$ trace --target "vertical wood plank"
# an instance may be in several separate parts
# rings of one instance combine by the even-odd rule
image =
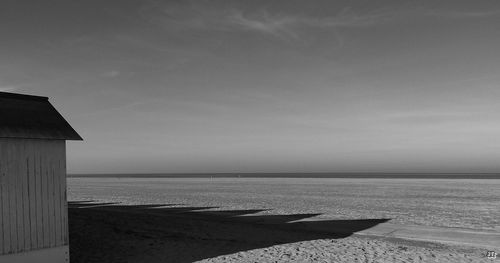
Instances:
[[[48,208],[49,214],[48,212],[49,220],[49,229],[50,233],[49,237],[50,239],[49,244],[50,248],[55,246],[55,217],[54,210],[55,212],[54,203],[54,183],[53,164],[53,160],[54,144],[57,142],[52,142],[50,143],[45,143],[47,151],[47,155],[48,161],[47,159],[48,181],[48,190],[49,196],[48,200],[49,204],[48,203],[49,210]]]
[[[17,215],[17,234],[18,242],[17,246],[18,248],[17,252],[23,251],[24,247],[24,218],[23,188],[23,176],[21,176],[22,171],[19,166],[19,160],[21,156],[20,147],[20,142],[16,143],[18,144],[13,145],[13,149],[14,153],[12,163],[13,169],[13,173],[16,179],[17,189],[16,193],[17,195],[16,199]]]
[[[49,186],[47,160],[48,159],[45,150],[41,156],[42,162],[41,161],[42,171],[43,193],[42,203],[43,207],[43,217],[44,239],[44,247],[49,247],[50,238],[50,234],[49,211],[49,197],[48,184]],[[43,150],[43,146],[42,144],[42,148]]]
[[[17,219],[18,223],[17,230],[18,246],[17,244],[18,250],[16,251],[20,252],[24,250],[24,235],[25,237],[24,230],[24,200],[23,202],[24,194],[24,176],[22,176],[22,172],[19,160],[22,159],[22,149],[21,142],[17,142],[13,148],[14,152],[13,159],[12,163],[14,171],[14,176],[16,177],[17,187],[17,192],[16,190],[17,196],[16,203],[17,209]]]
[[[4,212],[4,205],[3,200],[4,186],[5,180],[3,174],[3,167],[4,157],[1,151],[0,152],[0,255],[4,255],[4,246],[5,242],[4,239],[5,239],[4,235],[5,231],[4,222],[3,216],[4,218],[4,213],[7,213],[7,211]],[[3,139],[0,139],[0,149],[4,148],[5,147]]]
[[[16,175],[16,164],[15,166],[16,155],[15,144],[11,144],[10,150],[10,154],[9,159],[10,159],[8,168],[9,170],[9,174],[12,180],[13,188],[14,191],[12,193],[13,207],[15,218],[14,216],[15,224],[14,235],[15,237],[14,252],[18,252],[20,248],[19,245],[19,230],[20,226],[19,221],[19,206],[18,208],[19,200],[19,179]]]
[[[16,185],[13,177],[11,174],[10,164],[11,162],[11,144],[7,145],[6,162],[6,169],[5,171],[7,175],[9,187],[8,192],[9,209],[10,215],[10,238],[11,242],[10,247],[10,251],[13,252],[17,249],[17,240],[15,237],[17,233],[16,228],[17,227],[16,222],[17,222],[16,215],[17,211],[15,205],[15,196],[14,194]]]
[[[46,185],[46,197],[45,201],[46,215],[46,222],[47,234],[46,247],[51,247],[52,237],[53,233],[52,224],[52,211],[51,200],[52,194],[51,190],[52,188],[51,184],[50,163],[50,149],[48,144],[47,143],[43,143],[44,155],[44,165]]]
[[[22,142],[19,142],[14,146],[15,154],[13,162],[15,172],[14,173],[17,180],[18,187],[17,196],[17,204],[18,214],[17,218],[18,222],[18,251],[23,251],[25,246],[24,241],[24,235],[25,237],[24,228],[24,187],[24,176],[22,176],[22,171],[19,160],[22,159]]]
[[[46,232],[45,223],[46,221],[44,199],[45,201],[45,175],[43,167],[43,161],[44,163],[43,155],[43,151],[41,150],[39,144],[38,146],[38,164],[40,175],[39,179],[41,180],[39,181],[40,187],[40,207],[41,211],[40,218],[41,226],[40,224],[42,235],[41,248],[45,248]]]
[[[2,233],[3,239],[3,253],[7,254],[11,252],[11,237],[10,228],[11,230],[10,217],[11,213],[10,208],[10,203],[9,199],[10,195],[10,186],[8,174],[7,170],[8,160],[8,139],[2,139],[0,151],[1,164],[0,171],[0,176],[2,176],[2,192],[0,193],[2,196],[3,220],[3,229]]]
[[[19,176],[21,180],[22,184],[21,188],[22,196],[22,219],[23,225],[22,224],[23,232],[22,241],[23,248],[22,246],[23,251],[29,251],[31,248],[31,233],[30,229],[29,196],[29,176],[26,159],[27,153],[27,145],[29,142],[29,140],[22,140],[19,144],[18,148],[19,152],[18,157]]]
[[[6,164],[7,174],[9,178],[9,192],[10,210],[11,216],[10,220],[11,224],[10,230],[11,238],[11,252],[17,252],[18,246],[18,241],[17,234],[18,236],[17,228],[18,230],[17,213],[17,179],[13,173],[13,164],[12,164],[14,157],[15,152],[13,150],[13,144],[9,144],[7,148],[7,160]]]
[[[38,248],[44,248],[44,242],[43,219],[43,188],[42,164],[41,151],[38,143],[35,148],[35,154],[34,163],[36,171],[36,177],[37,183],[36,188],[36,192],[37,223]]]
[[[68,205],[67,201],[66,192],[67,188],[66,181],[66,170],[65,166],[66,160],[66,141],[62,141],[60,147],[59,156],[58,161],[59,159],[59,174],[61,194],[61,218],[62,240],[63,244],[67,246],[69,237],[68,224],[66,219],[68,215],[67,206]]]
[[[61,182],[62,207],[63,211],[62,215],[63,239],[65,245],[69,244],[68,218],[68,213],[67,192],[67,188],[66,165],[66,143],[62,141],[60,156],[59,160],[60,164]]]
[[[62,245],[62,238],[61,210],[60,181],[59,158],[60,146],[60,142],[57,142],[54,146],[53,163],[53,167],[52,171],[54,175],[54,203],[55,231],[56,235],[55,238],[55,242],[56,246]]]
[[[58,231],[56,222],[57,218],[56,217],[57,210],[56,201],[57,203],[56,196],[56,188],[55,167],[55,156],[56,146],[57,142],[53,142],[51,147],[52,149],[50,166],[52,177],[52,186],[51,190],[52,196],[51,202],[52,210],[52,215],[53,237],[53,241],[52,239],[53,246],[56,246],[57,240]]]
[[[29,180],[28,185],[29,189],[28,190],[29,200],[30,234],[30,245],[32,249],[38,248],[37,231],[36,226],[37,228],[36,207],[36,175],[33,162],[34,158],[34,154],[35,146],[33,141],[27,142],[27,157],[26,155],[27,164],[26,162]]]
[[[28,188],[29,210],[29,217],[30,241],[30,245],[31,249],[37,249],[36,222],[36,188],[35,173],[33,165],[33,154],[34,146],[32,141],[27,144],[26,162],[26,166],[28,177]]]
[[[13,151],[13,158],[11,166],[12,166],[12,173],[16,180],[16,198],[17,220],[17,252],[22,251],[24,246],[24,231],[23,227],[24,223],[23,216],[23,197],[22,180],[22,176],[19,176],[20,172],[18,158],[19,160],[20,154],[19,143],[13,145],[12,149]]]

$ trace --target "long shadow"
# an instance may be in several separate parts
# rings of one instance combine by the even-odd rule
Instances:
[[[248,250],[295,242],[327,238],[332,239],[345,238],[357,232],[390,220],[388,219],[298,221],[316,216],[321,214],[257,215],[252,215],[266,210],[240,210],[202,211],[211,207],[179,207],[175,204],[123,205],[108,203],[69,202],[69,223],[71,252],[71,263],[88,262],[190,262]]]

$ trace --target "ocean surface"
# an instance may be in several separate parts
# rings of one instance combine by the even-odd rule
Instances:
[[[500,179],[432,179],[330,178],[110,178],[75,178],[68,178],[68,201],[92,200],[103,202],[118,202],[126,204],[169,204],[192,207],[205,207],[217,210],[242,209],[266,209],[263,214],[321,213],[313,219],[377,219],[386,218],[397,224],[422,225],[500,231]]]

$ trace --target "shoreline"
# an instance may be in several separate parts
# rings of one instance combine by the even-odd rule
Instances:
[[[471,229],[450,227],[438,227],[419,225],[405,225],[393,224],[388,222],[354,234],[360,236],[379,237],[399,239],[411,241],[416,241],[437,243],[460,246],[465,246],[492,250],[499,249],[498,244],[500,240],[500,231],[492,231]]]

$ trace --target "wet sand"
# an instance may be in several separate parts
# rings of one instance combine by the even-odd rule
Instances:
[[[420,241],[402,236],[398,236],[398,232],[407,233],[399,226],[397,230],[386,232],[392,226],[389,219],[379,218],[356,220],[310,220],[319,214],[261,215],[254,215],[263,210],[237,210],[211,211],[204,207],[179,207],[174,204],[146,205],[133,205],[99,204],[84,202],[71,202],[69,208],[71,259],[72,263],[87,262],[222,262],[492,262],[484,257],[487,248],[480,245],[475,247],[468,244],[453,244],[441,242]],[[414,234],[419,232],[414,229],[409,232]]]

